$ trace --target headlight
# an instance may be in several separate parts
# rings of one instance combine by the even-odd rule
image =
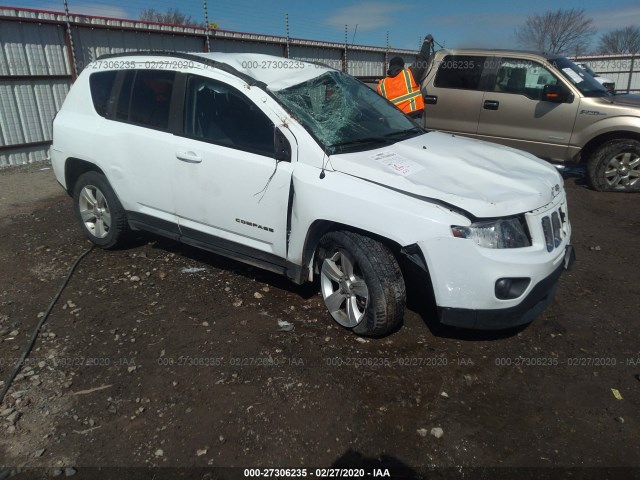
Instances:
[[[473,223],[469,226],[452,226],[451,229],[454,237],[461,238],[472,239],[479,245],[486,248],[517,248],[531,246],[531,241],[526,231],[524,220],[516,217],[491,221]]]

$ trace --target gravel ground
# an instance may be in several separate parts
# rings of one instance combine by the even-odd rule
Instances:
[[[69,476],[76,478],[183,478],[243,478],[244,470],[218,470],[210,477],[193,467],[308,468],[308,476],[321,476],[316,468],[344,467],[389,468],[392,476],[447,478],[639,478],[640,469],[640,336],[638,327],[640,262],[637,252],[640,226],[639,196],[598,193],[585,188],[577,177],[566,179],[577,260],[573,270],[564,274],[553,306],[528,327],[506,332],[478,332],[444,328],[436,325],[424,296],[414,292],[402,330],[380,340],[364,340],[337,326],[327,315],[314,285],[299,287],[276,275],[153,236],[141,236],[130,248],[116,251],[92,250],[79,266],[48,319],[20,375],[0,408],[0,466],[28,468],[15,478]],[[7,379],[37,324],[77,256],[90,247],[73,218],[70,199],[60,190],[46,164],[0,171],[0,381]],[[141,467],[137,470],[94,470],[98,467]],[[146,470],[158,466],[180,469]]]

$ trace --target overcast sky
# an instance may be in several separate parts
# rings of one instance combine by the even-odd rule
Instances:
[[[425,34],[432,33],[437,41],[449,47],[507,48],[516,46],[513,32],[515,27],[523,23],[529,15],[559,8],[585,8],[588,16],[592,18],[598,30],[593,43],[594,47],[600,34],[615,28],[640,24],[640,1],[614,0],[609,2],[598,0],[539,0],[535,1],[467,0],[452,0],[439,2],[417,1],[369,1],[325,0],[321,2],[301,0],[208,0],[209,19],[218,22],[220,29],[285,35],[285,13],[289,13],[290,35],[294,37],[343,42],[345,37],[345,24],[348,25],[348,43],[385,46],[387,30],[393,47],[416,49]],[[68,0],[70,9],[79,13],[126,18],[138,18],[140,11],[146,8],[167,9],[174,6],[198,21],[204,20],[202,2],[194,0],[173,1],[169,0],[101,0],[97,2]],[[62,10],[63,1],[24,0],[15,2],[4,0],[3,4],[54,10]]]

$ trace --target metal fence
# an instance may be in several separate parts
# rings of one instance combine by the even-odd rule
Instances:
[[[52,122],[73,81],[87,64],[104,54],[145,50],[191,52],[208,50],[222,52],[246,52],[261,53],[323,63],[362,78],[382,77],[389,56],[401,55],[409,64],[415,60],[417,51],[336,43],[220,30],[210,31],[207,43],[207,31],[202,27],[168,25],[148,22],[79,15],[11,7],[0,7],[0,166],[18,165],[47,159],[52,137]]]
[[[268,35],[216,30],[208,32],[202,27],[168,25],[149,22],[70,14],[12,7],[0,7],[0,166],[18,165],[47,159],[52,137],[52,120],[59,109],[73,81],[86,65],[103,54],[145,50],[176,51],[188,52],[201,51],[238,52],[261,53],[323,63],[366,80],[383,77],[389,56],[402,56],[407,64],[415,60],[417,51],[325,42]],[[618,91],[640,92],[640,58],[627,55],[596,55],[579,57],[578,61],[586,63],[597,73],[613,78]]]

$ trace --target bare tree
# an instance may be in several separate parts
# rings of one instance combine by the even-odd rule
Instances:
[[[194,25],[199,24],[192,17],[181,12],[178,9],[170,8],[164,13],[153,8],[141,10],[140,17],[141,20],[170,24],[181,25]]]
[[[640,28],[637,26],[628,26],[623,28],[617,29],[602,35],[599,42],[599,49],[600,53],[611,54],[621,53],[626,54],[634,54],[640,52]]]
[[[559,9],[529,16],[524,24],[515,29],[515,33],[518,43],[525,48],[529,48],[549,53],[556,53],[577,55],[585,52],[591,42],[591,38],[596,32],[592,19],[587,17],[584,9],[575,9]]]

